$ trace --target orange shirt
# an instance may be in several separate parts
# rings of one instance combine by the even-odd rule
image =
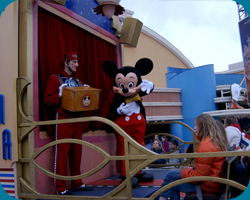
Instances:
[[[180,173],[181,178],[184,178],[198,176],[206,176],[221,177],[222,166],[225,159],[225,157],[210,157],[204,158],[206,157],[202,158],[195,158],[195,162],[197,166],[195,170],[193,169],[187,168],[183,168]],[[222,150],[218,150],[210,140],[212,138],[208,137],[207,138],[201,141],[195,153],[215,152],[219,152]],[[220,192],[220,183],[216,182],[206,181],[202,181],[204,182],[200,182],[200,183],[202,190],[209,192]],[[193,184],[197,184],[199,182],[192,182]]]

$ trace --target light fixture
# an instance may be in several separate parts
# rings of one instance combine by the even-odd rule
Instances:
[[[120,0],[97,0],[97,2],[101,5],[96,6],[93,11],[96,12],[97,15],[102,14],[102,16],[106,16],[109,20],[114,15],[118,16],[119,15],[124,13],[122,12],[126,10],[120,5],[119,4]]]

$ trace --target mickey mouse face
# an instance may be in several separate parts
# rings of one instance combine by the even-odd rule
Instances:
[[[134,95],[139,92],[140,92],[141,88],[140,84],[142,81],[141,76],[148,75],[146,74],[150,73],[153,68],[153,63],[150,59],[146,58],[142,58],[136,62],[135,67],[127,66],[122,67],[118,69],[117,65],[112,61],[108,60],[104,61],[103,66],[102,66],[105,73],[109,76],[113,78],[114,78],[113,91],[125,97],[129,97]]]
[[[87,105],[89,103],[90,99],[90,97],[86,96],[88,97],[84,97],[84,101]]]
[[[136,88],[138,80],[138,78],[136,74],[132,72],[130,72],[124,76],[122,73],[118,73],[115,78],[115,80],[117,87],[114,86],[113,88],[115,88],[116,92],[117,92],[123,96],[128,97],[134,94],[134,93],[138,91],[132,88]]]

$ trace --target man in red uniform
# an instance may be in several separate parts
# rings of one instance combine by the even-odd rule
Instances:
[[[47,105],[56,105],[56,120],[81,117],[83,116],[83,112],[71,112],[61,108],[61,100],[63,89],[63,87],[76,87],[83,86],[82,82],[75,78],[74,77],[73,72],[76,72],[78,66],[78,58],[76,52],[69,52],[64,55],[65,59],[64,66],[64,70],[58,75],[53,75],[49,77],[46,88],[44,98],[44,103]],[[63,143],[56,146],[55,150],[55,154],[54,173],[60,175],[67,176],[67,172],[68,160],[71,176],[73,176],[81,174],[80,168],[81,160],[82,146],[78,144],[68,143]],[[78,139],[82,140],[83,127],[83,123],[67,123],[65,124],[60,124],[56,125],[55,132],[55,139],[57,140],[69,138]],[[67,188],[66,181],[57,179],[54,182],[55,189],[57,194],[66,195],[71,195]],[[93,189],[92,187],[88,187],[83,184],[82,179],[76,180],[71,180],[71,190],[84,191]]]

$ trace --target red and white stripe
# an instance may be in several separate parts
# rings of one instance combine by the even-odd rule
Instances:
[[[0,169],[0,182],[2,187],[5,191],[6,193],[15,198],[15,180],[14,169],[10,168],[12,169]]]

